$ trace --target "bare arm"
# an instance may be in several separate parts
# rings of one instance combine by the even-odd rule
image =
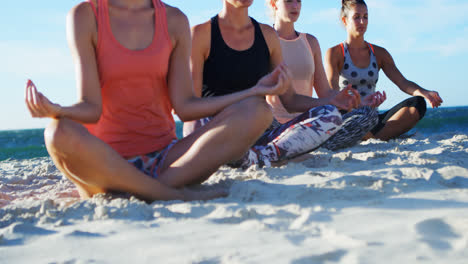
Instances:
[[[169,30],[174,48],[170,61],[168,80],[171,101],[176,113],[182,121],[186,121],[195,120],[203,117],[215,115],[226,107],[232,104],[251,96],[264,96],[268,94],[280,94],[285,91],[282,84],[285,74],[282,69],[278,68],[275,72],[265,77],[255,86],[250,89],[224,96],[205,98],[199,98],[201,91],[203,67],[207,46],[205,42],[208,40],[203,36],[204,32],[199,32],[194,28],[192,38],[194,41],[192,50],[192,44],[190,36],[189,24],[185,15],[176,8],[168,7],[168,12],[173,12],[172,19],[176,19],[169,24]],[[194,83],[192,83],[191,73],[189,65],[191,65]],[[191,53],[193,59],[190,61]]]
[[[191,70],[195,95],[201,98],[202,94],[203,77],[204,63],[209,55],[210,50],[211,46],[211,25],[210,21],[203,24],[192,27],[192,50],[190,60]]]
[[[96,60],[95,47],[97,36],[97,29],[95,17],[93,11],[88,3],[81,3],[72,9],[69,13],[67,19],[67,37],[71,51],[75,66],[78,91],[78,102],[71,106],[62,106],[52,103],[48,98],[38,91],[32,82],[28,82],[26,89],[26,103],[33,117],[49,117],[54,118],[61,117],[65,117],[81,123],[94,123],[99,120],[102,110],[101,93]]]
[[[313,54],[315,67],[314,80],[314,87],[317,93],[318,97],[324,98],[336,95],[339,91],[331,89],[331,88],[327,79],[327,76],[323,65],[321,49],[318,40],[314,36],[307,34],[307,38],[308,42]]]
[[[379,65],[390,80],[398,86],[400,90],[410,95],[415,96],[421,96],[427,99],[431,103],[432,107],[436,107],[440,106],[443,101],[437,92],[433,91],[429,91],[421,87],[417,84],[405,78],[396,66],[395,62],[390,54],[386,49],[376,46],[375,49],[378,60]]]
[[[343,61],[343,55],[341,51],[340,46],[338,45],[327,50],[325,58],[326,62],[326,69],[328,80],[328,82],[331,88],[336,91],[340,91],[339,80],[339,75],[342,67]]]

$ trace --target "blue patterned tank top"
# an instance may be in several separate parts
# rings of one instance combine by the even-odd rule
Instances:
[[[377,81],[378,83],[379,71],[376,56],[375,57],[373,46],[368,43],[370,51],[370,62],[368,68],[360,68],[356,66],[352,61],[351,56],[348,49],[348,45],[345,43],[341,45],[343,52],[344,58],[344,62],[343,67],[340,73],[339,79],[339,83],[340,89],[346,88],[349,84],[360,93],[361,97],[364,97],[375,92]]]

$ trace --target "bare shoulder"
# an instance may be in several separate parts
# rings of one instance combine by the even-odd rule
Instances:
[[[386,49],[380,46],[373,44],[372,43],[372,47],[373,47],[375,52],[387,52]]]
[[[75,23],[76,24],[84,25],[91,24],[95,24],[96,20],[94,12],[92,7],[90,3],[86,2],[81,2],[75,6],[69,11],[68,15],[68,19]],[[93,1],[95,5],[96,7],[96,5],[95,1]]]
[[[175,29],[187,26],[189,24],[187,16],[179,9],[177,8],[164,3],[166,10],[166,14],[168,25],[169,28],[173,28]]]
[[[307,33],[306,36],[309,43],[317,43],[318,45],[318,39],[313,35]]]
[[[211,34],[211,22],[210,20],[200,24],[196,25],[191,28],[192,34],[192,38],[200,38],[209,37]]]
[[[377,58],[386,59],[391,58],[391,56],[389,52],[384,48],[380,46],[376,45],[373,45],[374,51],[375,54]]]
[[[328,49],[328,51],[332,54],[341,54],[342,56],[343,51],[342,53],[342,49],[341,44],[337,44],[339,45],[336,45]]]
[[[314,36],[310,34],[306,34],[306,37],[309,44],[311,48],[314,53],[319,52],[321,52],[319,43],[318,39]]]
[[[76,42],[80,40],[92,40],[96,45],[97,39],[97,23],[94,11],[91,4],[87,2],[82,2],[73,7],[67,14],[67,38],[71,41]]]
[[[191,28],[192,46],[192,55],[197,54],[202,55],[202,57],[205,61],[209,56],[211,45],[211,22],[210,20],[200,24],[196,25]]]
[[[181,10],[177,8],[164,3],[166,11],[167,22],[168,32],[172,42],[175,47],[179,40],[186,38],[186,35],[190,34],[189,31],[189,22],[187,17]]]
[[[261,29],[264,36],[267,40],[268,41],[270,39],[278,39],[278,35],[275,29],[267,24],[259,23],[260,29]]]
[[[341,44],[338,44],[328,49],[326,55],[327,53],[327,57],[333,60],[335,60],[343,57],[343,53],[342,49]]]
[[[271,54],[276,53],[277,49],[281,51],[281,48],[278,34],[274,28],[270,26],[265,24],[259,23],[260,28],[264,37]]]

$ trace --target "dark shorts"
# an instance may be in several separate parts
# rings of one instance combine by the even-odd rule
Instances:
[[[371,130],[372,134],[376,135],[386,124],[387,121],[395,114],[401,109],[405,107],[415,107],[419,113],[419,117],[421,121],[425,114],[427,109],[426,102],[424,98],[420,96],[416,96],[405,100],[395,106],[389,110],[381,114],[379,114],[379,121],[377,125]]]

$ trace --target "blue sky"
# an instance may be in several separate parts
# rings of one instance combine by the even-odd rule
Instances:
[[[399,68],[406,77],[428,89],[439,91],[445,102],[442,106],[454,106],[467,105],[466,77],[468,58],[468,0],[367,0],[370,15],[369,28],[366,36],[369,42],[385,47],[393,56]],[[47,120],[30,118],[24,103],[24,88],[27,78],[31,78],[42,92],[55,102],[65,105],[75,102],[76,96],[74,69],[66,41],[65,22],[67,12],[81,0],[51,0],[45,1],[25,0],[20,2],[16,1],[4,1],[0,10],[0,83],[2,94],[0,98],[0,130],[45,127]],[[319,40],[323,53],[330,47],[346,39],[346,34],[338,19],[341,1],[319,0],[303,0],[303,8],[300,20],[297,24],[298,31],[314,34]],[[167,0],[166,3],[176,6],[186,13],[192,25],[206,21],[222,8],[222,0]],[[394,85],[381,73],[378,89],[387,91],[388,99],[381,108],[386,109],[408,97]],[[264,0],[255,0],[250,12],[251,16],[264,23],[270,23]]]

